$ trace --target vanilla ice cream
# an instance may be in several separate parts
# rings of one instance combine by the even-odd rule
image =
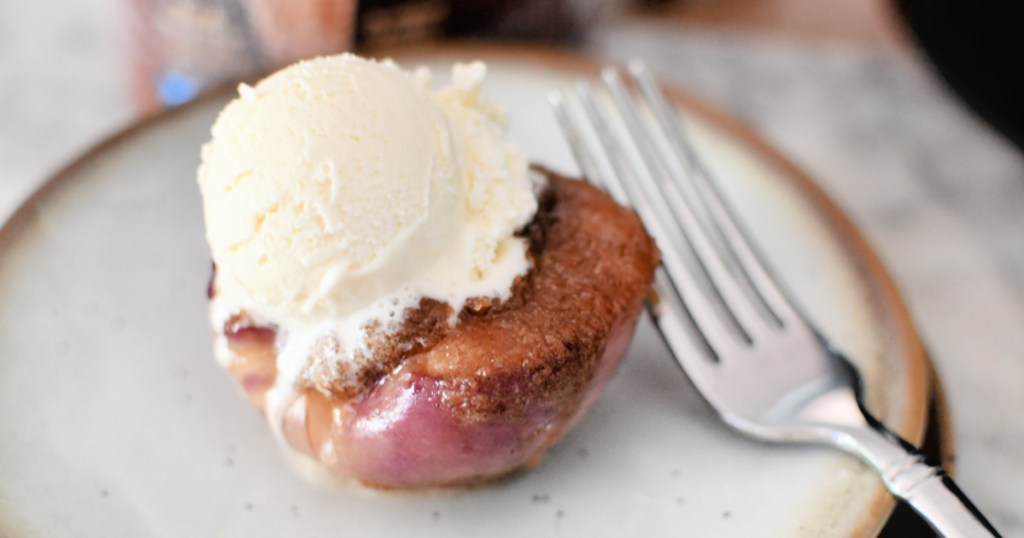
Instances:
[[[406,73],[391,62],[373,62],[347,54],[304,61],[282,70],[253,86],[240,85],[239,96],[226,107],[212,127],[212,140],[203,147],[198,179],[203,198],[208,240],[217,269],[217,296],[269,321],[296,320],[309,323],[346,318],[383,301],[412,304],[423,296],[446,301],[458,311],[466,298],[474,296],[507,297],[513,279],[528,269],[524,240],[512,236],[533,217],[537,204],[525,157],[517,147],[503,140],[504,122],[500,112],[480,97],[486,67],[479,63],[455,66],[451,85],[431,92],[427,73]]]

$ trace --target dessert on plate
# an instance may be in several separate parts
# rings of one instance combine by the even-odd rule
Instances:
[[[198,173],[208,240],[215,266],[209,292],[216,356],[266,418],[273,433],[301,467],[321,476],[384,488],[419,488],[476,483],[531,465],[592,405],[626,350],[658,259],[657,249],[634,214],[589,185],[529,164],[521,149],[504,139],[503,113],[481,94],[486,68],[480,62],[454,66],[451,84],[432,90],[427,71],[406,72],[390,61],[378,62],[347,54],[308,60],[283,69],[251,87],[243,84],[212,126],[212,138],[203,148]]]

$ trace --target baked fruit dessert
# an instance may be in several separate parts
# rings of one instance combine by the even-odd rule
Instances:
[[[427,72],[407,73],[393,64],[342,55],[300,62],[251,87],[244,86],[215,122],[198,171],[208,238],[216,267],[209,289],[216,359],[233,375],[300,467],[333,479],[384,488],[421,488],[476,483],[531,465],[592,405],[626,350],[658,259],[657,249],[634,214],[588,184],[529,166],[520,149],[503,140],[504,118],[480,93],[486,68],[480,63],[455,66],[451,85],[431,91]]]

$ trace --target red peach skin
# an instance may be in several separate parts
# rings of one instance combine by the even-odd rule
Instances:
[[[318,446],[322,452],[325,442],[332,443],[333,456],[323,458],[335,476],[355,476],[366,485],[387,488],[412,488],[473,483],[505,474],[518,468],[538,463],[542,452],[587,411],[612,376],[632,337],[636,312],[616,324],[590,381],[574,403],[548,401],[542,398],[528,403],[523,419],[511,421],[499,414],[474,422],[463,421],[445,405],[446,382],[404,369],[388,377],[363,400],[346,409],[344,405],[334,407],[341,409],[341,421],[330,425],[329,439],[324,439],[323,422],[330,422],[331,407],[323,396],[312,391],[295,404],[296,409],[306,407],[306,413],[292,414],[290,420],[302,420],[306,427],[289,426],[287,431],[301,436],[288,438],[293,447]]]
[[[350,400],[332,397],[312,388],[305,389],[287,411],[282,425],[288,444],[320,462],[336,477],[348,477],[373,487],[404,489],[468,484],[490,479],[539,462],[543,452],[586,412],[612,376],[631,339],[640,310],[658,260],[658,251],[635,215],[588,185],[547,172],[550,188],[530,232],[535,266],[514,305],[484,316],[462,316],[461,322],[430,348],[409,357],[364,392]],[[250,360],[248,368],[229,368],[238,381],[246,381],[249,368],[264,376],[266,367]],[[249,391],[252,401],[262,403],[262,395]],[[265,391],[263,383],[254,392]]]

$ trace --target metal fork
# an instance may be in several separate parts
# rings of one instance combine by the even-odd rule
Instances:
[[[855,455],[876,469],[892,494],[908,503],[943,536],[999,536],[994,528],[941,468],[929,466],[918,451],[872,417],[861,404],[860,376],[807,319],[763,260],[696,152],[676,110],[667,101],[648,69],[638,60],[628,64],[629,84],[612,66],[602,70],[600,86],[581,80],[568,97],[557,91],[549,96],[555,115],[584,175],[619,201],[634,208],[662,250],[663,261],[654,278],[658,300],[648,304],[653,321],[675,357],[699,392],[731,427],[757,438],[777,442],[812,442],[832,445]]]

